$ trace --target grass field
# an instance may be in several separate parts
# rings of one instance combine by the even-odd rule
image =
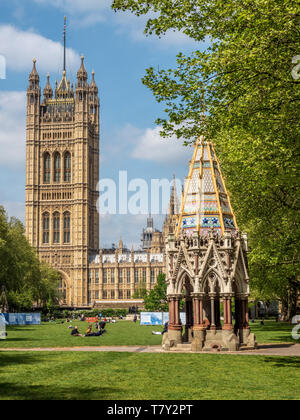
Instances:
[[[132,322],[125,321],[121,321],[114,324],[106,324],[107,333],[100,337],[71,337],[68,327],[71,324],[43,324],[39,326],[12,326],[8,327],[8,338],[5,340],[0,340],[0,348],[10,348],[59,347],[108,346],[139,345],[144,346],[161,344],[161,336],[151,334],[153,330],[162,331],[162,327],[157,327],[141,326]],[[265,325],[261,326],[259,322],[251,325],[251,329],[256,335],[258,343],[286,343],[293,342],[291,335],[292,326],[285,323],[276,323],[272,321],[266,321]],[[86,322],[77,322],[72,325],[78,325],[80,332],[84,333],[87,327]]]
[[[299,399],[300,379],[300,358],[292,357],[203,354],[183,354],[96,352],[13,352],[0,352],[0,399],[60,399],[145,400],[168,400],[257,399]],[[9,327],[7,340],[0,340],[0,348],[71,347],[94,346],[157,345],[161,344],[161,336],[151,335],[152,330],[161,331],[161,327],[147,327],[131,322],[121,321],[115,324],[107,324],[107,333],[100,337],[71,337],[67,324],[43,324],[39,326]],[[267,321],[264,327],[258,323],[252,324],[252,330],[257,336],[259,343],[291,343],[291,325]],[[88,324],[77,322],[80,330],[83,334]]]
[[[178,400],[244,399],[248,400],[261,399],[299,399],[300,377],[300,358],[194,354],[155,354],[79,352],[81,353],[62,352],[26,353],[5,352],[0,354],[0,399],[85,399],[120,400],[124,399],[137,400]]]

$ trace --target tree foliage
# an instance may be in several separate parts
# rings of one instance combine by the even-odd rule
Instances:
[[[8,302],[10,310],[30,310],[35,302],[44,307],[49,300],[57,302],[58,298],[58,290],[59,274],[46,264],[40,263],[35,251],[30,245],[24,235],[24,228],[21,222],[15,218],[8,220],[4,208],[0,206],[0,285],[6,288]]]
[[[178,55],[176,68],[157,71],[152,68],[147,69],[143,83],[151,89],[158,102],[165,102],[167,118],[156,120],[163,127],[162,136],[169,136],[175,134],[187,144],[193,142],[196,136],[203,134],[215,143],[240,227],[249,233],[251,251],[249,257],[253,285],[262,295],[280,297],[286,304],[291,317],[295,311],[299,290],[299,238],[299,214],[300,202],[299,179],[300,154],[299,129],[300,74],[295,71],[299,53],[300,29],[299,22],[300,16],[299,1],[289,0],[114,0],[113,8],[149,17],[145,30],[146,34],[164,35],[170,30],[181,31],[199,43],[199,49],[190,56]],[[204,94],[206,118],[202,118]],[[203,43],[208,43],[207,48],[203,49]]]
[[[144,296],[144,301],[145,309],[152,312],[157,311],[164,312],[168,311],[167,294],[167,286],[165,274],[158,274],[157,282],[152,290],[148,292],[146,296]]]

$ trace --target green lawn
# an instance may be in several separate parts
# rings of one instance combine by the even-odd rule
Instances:
[[[228,399],[299,399],[300,379],[300,358],[251,356],[192,354],[162,354],[110,353],[82,352],[78,353],[66,352],[22,353],[8,352],[0,354],[0,399],[85,399],[120,400],[125,399],[136,400],[163,399],[172,400],[191,399],[195,400]]]
[[[139,345],[144,346],[161,344],[161,336],[156,336],[151,334],[152,330],[162,331],[162,327],[157,327],[141,326],[132,322],[121,321],[114,324],[107,324],[107,333],[100,337],[71,337],[70,332],[68,328],[69,324],[43,324],[39,326],[15,326],[8,327],[8,338],[5,340],[0,340],[0,348],[8,348],[59,347],[106,346]],[[276,323],[272,321],[266,321],[265,326],[260,326],[259,322],[251,325],[252,330],[256,335],[259,343],[284,343],[293,342],[291,335],[292,326],[285,323]],[[77,322],[73,325],[78,325],[80,332],[84,333],[87,327],[87,323]]]

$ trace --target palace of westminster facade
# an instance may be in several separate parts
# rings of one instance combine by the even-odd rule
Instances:
[[[59,271],[61,278],[60,290],[62,306],[73,307],[111,306],[119,307],[132,305],[134,293],[142,286],[149,290],[155,285],[158,275],[165,271],[165,237],[174,231],[176,223],[175,199],[176,195],[175,184],[172,189],[169,212],[161,233],[153,228],[153,219],[149,216],[147,226],[142,235],[143,246],[141,252],[124,248],[122,239],[116,249],[99,249],[99,216],[96,205],[99,197],[97,186],[99,179],[99,112],[100,104],[93,71],[91,82],[88,84],[88,77],[82,56],[75,89],[67,78],[65,69],[60,83],[56,83],[54,93],[50,84],[49,75],[42,96],[39,76],[34,59],[27,92],[26,151],[26,210],[25,221],[27,238],[39,255],[40,260],[49,264]]]

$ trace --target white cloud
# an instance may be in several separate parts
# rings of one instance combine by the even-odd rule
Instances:
[[[23,166],[25,162],[25,128],[26,106],[26,92],[2,91],[4,92],[0,92],[0,165],[7,168]]]
[[[112,0],[45,0],[34,0],[36,3],[48,6],[53,6],[61,10],[73,19],[74,23],[81,26],[87,26],[102,22],[107,20],[109,14],[113,13],[111,9]]]
[[[190,147],[183,147],[183,140],[179,140],[174,136],[170,138],[164,138],[160,136],[161,127],[157,127],[153,129],[148,128],[136,138],[135,145],[132,155],[133,158],[168,164],[180,163],[185,164],[191,157],[192,152]]]
[[[38,71],[46,72],[57,71],[57,69],[62,67],[63,51],[63,47],[61,43],[46,38],[32,30],[24,31],[10,25],[0,25],[0,37],[1,41],[0,50],[0,54],[4,56],[6,60],[7,67],[15,71],[29,71],[32,67],[32,60],[35,56],[37,60]],[[80,63],[80,56],[73,49],[67,48],[67,57],[68,67],[72,69],[77,70]]]
[[[170,30],[160,40],[156,35],[146,37],[144,31],[147,20],[155,14],[153,13],[144,16],[136,16],[130,12],[120,12],[115,13],[111,8],[112,0],[34,0],[37,4],[51,5],[60,9],[69,15],[74,24],[81,26],[88,26],[102,22],[111,22],[115,27],[116,34],[127,35],[134,41],[139,42],[157,43],[157,45],[163,48],[172,46],[179,47],[187,45],[196,44],[193,40],[184,34],[177,31]]]

